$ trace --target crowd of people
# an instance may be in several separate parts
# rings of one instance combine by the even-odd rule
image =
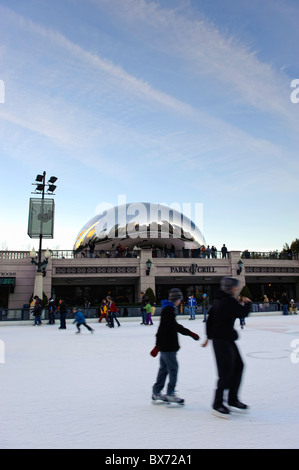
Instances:
[[[194,295],[189,296],[187,302],[181,301],[179,307],[179,313],[189,315],[189,320],[195,320],[196,309],[201,306],[201,312],[203,316],[203,322],[207,322],[207,314],[210,307],[210,301],[207,293],[203,293],[200,299],[196,299]],[[107,295],[102,301],[98,310],[99,322],[105,321],[107,327],[114,328],[115,322],[119,328],[121,325],[117,317],[119,310],[111,296]],[[59,329],[66,329],[66,325],[67,309],[65,299],[60,298],[58,304],[51,298],[48,305],[48,309],[49,315],[48,324],[55,324],[56,315],[58,316],[60,323]],[[153,325],[152,317],[155,313],[156,308],[145,294],[141,291],[141,325]],[[278,310],[282,310],[282,315],[297,314],[298,310],[297,304],[294,299],[289,299],[285,291],[277,302]],[[34,296],[31,306],[31,311],[34,318],[34,327],[42,324],[41,318],[44,307],[43,302],[38,296]],[[252,311],[267,311],[274,302],[265,294],[260,302],[252,301]],[[87,309],[91,307],[90,301],[86,300],[84,306]],[[244,318],[240,323],[242,328],[245,323]],[[242,302],[242,297],[239,297],[239,302]]]
[[[276,310],[281,311],[283,315],[293,314],[297,314],[297,310],[298,310],[296,302],[294,299],[290,299],[284,291],[279,298],[269,298],[266,293],[259,299],[253,299],[252,308],[253,312],[263,312]]]
[[[180,257],[180,252],[182,252],[183,257],[200,258],[217,258],[217,248],[213,245],[202,245],[199,247],[194,247],[190,249],[184,248],[181,250],[176,249],[173,243],[166,244],[162,247],[152,246],[152,258],[162,257],[169,258]],[[80,252],[80,257],[99,258],[110,258],[111,256],[117,258],[131,258],[137,256],[140,249],[137,245],[133,249],[123,246],[120,242],[117,246],[110,250],[96,250],[96,246],[94,242],[90,242],[88,248]],[[221,258],[227,258],[228,254],[228,249],[224,243],[220,251]],[[78,253],[74,253],[74,257],[78,257]]]
[[[203,321],[204,322],[206,322],[208,309],[209,309],[210,303],[209,299],[206,293],[203,293],[203,294],[201,299],[199,303],[192,293],[188,298],[187,304],[184,309],[183,302],[180,305],[180,310],[182,314],[184,310],[184,313],[189,314],[189,320],[195,320],[195,316],[196,310],[200,303],[202,307]]]
[[[114,328],[114,320],[117,324],[119,328],[121,325],[119,321],[116,316],[119,311],[114,302],[111,296],[108,296],[102,300],[100,307],[100,316],[99,320],[100,324],[101,322],[104,318],[106,322],[106,326],[111,327],[109,328]]]
[[[185,248],[181,249],[183,258],[217,258],[217,249],[214,245],[210,246],[201,245],[200,247],[196,248],[194,247],[190,249]],[[167,245],[166,243],[163,248],[158,248],[154,246],[152,248],[152,257],[155,258],[159,257],[170,258],[180,257],[180,251],[178,252],[173,244]],[[227,246],[224,243],[220,251],[222,259],[227,258],[228,254]]]
[[[106,325],[110,328],[114,328],[114,323],[115,321],[119,328],[121,325],[117,317],[119,310],[116,306],[114,301],[111,296],[108,295],[105,299],[102,300],[99,310],[99,322],[101,322],[103,318],[106,320]],[[57,306],[53,298],[51,298],[48,305],[49,317],[48,324],[55,324],[56,315],[58,315],[60,323],[59,330],[63,330],[66,329],[67,306],[64,298],[60,298]],[[34,318],[34,326],[41,325],[42,323],[41,318],[44,307],[42,300],[37,295],[35,295],[31,304],[31,311]],[[82,311],[77,307],[73,307],[73,314],[75,318],[73,323],[77,323],[77,333],[80,333],[80,326],[83,325],[93,334],[94,330],[86,324],[86,320]],[[85,305],[86,309],[90,307],[90,302],[86,300]]]

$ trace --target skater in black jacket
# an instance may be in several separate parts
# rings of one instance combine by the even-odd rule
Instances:
[[[244,305],[241,305],[235,297],[237,293],[239,281],[231,277],[225,277],[221,279],[220,289],[216,294],[214,301],[208,313],[208,319],[206,325],[207,339],[201,346],[206,347],[209,338],[213,341],[213,345],[218,372],[218,381],[213,404],[213,408],[216,413],[223,417],[228,417],[230,410],[223,403],[223,396],[224,390],[228,390],[228,406],[245,410],[248,406],[240,402],[238,397],[238,393],[241,382],[244,365],[235,342],[238,338],[238,334],[234,327],[235,318],[243,318],[247,317],[251,307],[251,300],[243,296]]]
[[[181,302],[183,298],[182,292],[176,288],[172,288],[169,293],[168,300],[162,301],[162,310],[160,324],[156,336],[156,347],[151,351],[151,355],[155,357],[160,351],[160,365],[156,381],[153,387],[152,397],[153,401],[160,401],[171,402],[180,404],[184,404],[184,400],[175,395],[175,387],[177,380],[178,368],[178,364],[176,356],[179,349],[178,333],[191,337],[195,340],[199,340],[199,336],[176,322],[175,315],[175,309]],[[163,395],[161,392],[164,387],[167,376],[169,376],[169,381],[167,387],[167,394]]]

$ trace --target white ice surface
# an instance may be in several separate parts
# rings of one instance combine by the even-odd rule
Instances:
[[[0,396],[1,418],[0,447],[5,449],[26,448],[30,449],[45,448],[155,449],[254,448],[299,448],[299,353],[291,342],[296,339],[299,351],[299,316],[264,316],[248,318],[244,331],[237,325],[240,337],[237,343],[245,363],[240,399],[250,405],[250,412],[244,415],[234,413],[228,421],[211,415],[211,405],[216,378],[216,368],[211,344],[206,348],[201,347],[202,340],[197,342],[189,337],[179,336],[181,348],[178,353],[179,369],[177,392],[187,402],[183,408],[151,404],[151,391],[158,369],[159,357],[152,358],[149,353],[154,346],[158,318],[152,326],[140,326],[140,320],[122,322],[121,327],[111,330],[103,324],[93,323],[95,334],[91,335],[83,326],[81,335],[75,335],[75,325],[68,324],[65,331],[58,331],[58,325],[26,326],[0,326],[0,345],[2,349],[0,368]],[[186,319],[178,319],[180,323],[204,336],[204,325],[200,319],[191,322]]]

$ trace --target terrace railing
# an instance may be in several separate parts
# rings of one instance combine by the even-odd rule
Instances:
[[[22,321],[34,321],[34,318],[28,306],[24,306],[23,308],[15,309],[0,308],[0,321],[7,321],[11,322]],[[266,313],[277,312],[276,314],[283,314],[281,307],[277,302],[270,302],[265,305],[262,303],[252,303],[252,313],[260,313],[261,315]],[[117,316],[121,318],[131,317],[136,318],[141,317],[140,306],[118,305],[119,313]],[[86,318],[93,319],[99,318],[99,307],[93,307],[89,308],[80,308]],[[42,314],[41,319],[44,324],[47,324],[49,317],[48,309],[44,308]],[[75,318],[71,308],[67,308],[67,319],[69,320]],[[159,317],[161,314],[161,306],[156,306],[155,317]],[[198,306],[196,309],[196,315],[202,315],[202,306]],[[189,317],[188,307],[186,307],[180,315],[185,315]],[[59,314],[57,311],[55,317],[56,323],[59,323]],[[297,308],[299,308],[299,302],[297,302]]]
[[[63,259],[86,258],[140,258],[140,249],[126,250],[121,251],[115,250],[96,250],[92,253],[87,249],[79,252],[75,252],[72,250],[50,250],[52,259]],[[222,259],[223,257],[221,251],[211,252],[204,251],[197,249],[186,249],[173,251],[169,250],[155,249],[151,250],[147,250],[152,258],[194,258],[217,259]],[[299,253],[295,252],[267,252],[245,251],[240,254],[242,259],[287,260],[299,260]],[[5,250],[0,252],[0,259],[15,260],[29,258],[30,256],[30,251],[11,251]],[[227,252],[226,258],[230,258],[230,253]]]

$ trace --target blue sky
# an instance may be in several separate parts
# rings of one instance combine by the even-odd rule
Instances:
[[[99,0],[0,0],[0,79],[5,88],[5,99],[0,102],[1,215],[0,222],[0,249],[23,250],[39,244],[27,236],[28,207],[36,174],[44,172],[58,177],[55,199],[56,208],[54,238],[43,243],[51,248],[71,249],[81,227],[106,203],[117,204],[119,195],[125,195],[127,202],[144,201],[172,204],[203,204],[203,232],[207,243],[220,249],[224,242],[231,250],[269,251],[277,249],[299,237],[299,173],[298,144],[299,104],[291,101],[291,80],[299,79],[298,40],[299,5],[297,0]]]

